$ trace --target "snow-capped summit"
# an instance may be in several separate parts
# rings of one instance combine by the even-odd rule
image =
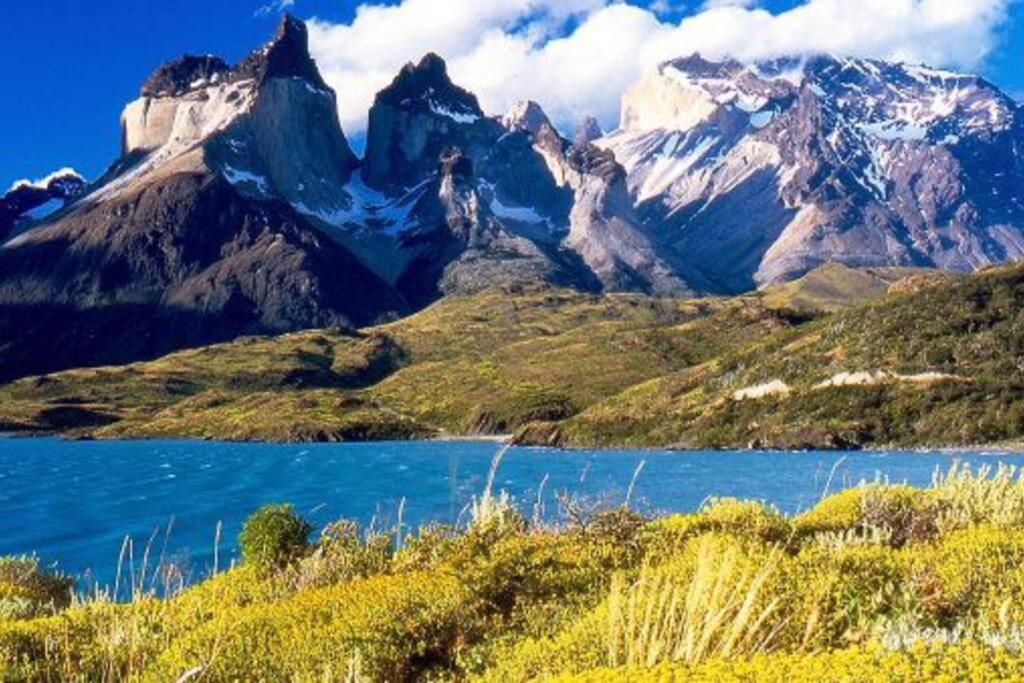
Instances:
[[[649,230],[657,232],[664,247],[680,255],[693,280],[714,291],[739,291],[793,277],[832,259],[852,265],[927,265],[962,270],[1024,256],[1022,200],[1024,121],[1019,105],[981,78],[910,65],[826,56],[782,59],[746,65],[730,60],[715,62],[696,55],[664,63],[624,95],[621,128],[596,143],[612,151],[627,170],[630,190]]]

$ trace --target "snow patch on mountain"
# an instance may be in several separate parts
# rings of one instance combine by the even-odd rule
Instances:
[[[302,214],[318,220],[328,226],[339,229],[364,229],[389,235],[396,235],[416,227],[416,222],[410,220],[413,209],[426,190],[427,180],[409,189],[396,197],[391,197],[366,185],[361,176],[361,172],[355,171],[349,183],[343,187],[348,199],[330,206],[312,207],[300,201],[292,202],[294,208]]]
[[[430,101],[430,108],[433,113],[449,118],[460,124],[471,124],[476,122],[480,118],[477,114],[470,112],[453,111],[446,106]]]
[[[233,168],[229,166],[224,166],[222,172],[226,180],[233,185],[240,186],[247,189],[251,188],[255,188],[258,193],[265,195],[269,194],[270,190],[269,182],[266,177],[243,170]]]

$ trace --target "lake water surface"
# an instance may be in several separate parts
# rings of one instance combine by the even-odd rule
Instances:
[[[137,559],[152,536],[153,553],[188,564],[193,578],[204,576],[212,568],[216,531],[221,524],[220,567],[235,558],[234,542],[244,518],[263,503],[288,502],[318,527],[341,516],[389,527],[396,522],[401,504],[405,524],[464,521],[466,504],[483,489],[491,460],[499,445],[489,442],[393,442],[350,444],[281,445],[178,441],[72,442],[53,439],[0,439],[0,555],[33,553],[71,573],[111,583],[125,536],[132,536]],[[695,511],[709,495],[763,499],[789,514],[811,506],[819,499],[831,475],[832,491],[883,476],[892,481],[926,486],[937,468],[947,469],[956,458],[977,465],[1003,462],[1024,466],[1024,456],[1009,454],[774,452],[566,451],[538,448],[512,448],[501,463],[494,488],[510,492],[531,514],[540,499],[546,517],[558,519],[556,492],[564,492],[592,502],[621,503],[637,468],[643,461],[632,495],[633,506],[650,513]]]

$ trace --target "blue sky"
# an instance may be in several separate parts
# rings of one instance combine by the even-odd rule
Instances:
[[[73,166],[89,177],[95,177],[117,156],[119,143],[118,113],[135,96],[142,81],[160,62],[187,52],[216,53],[233,62],[269,37],[277,20],[277,12],[259,13],[266,0],[175,0],[167,3],[150,0],[51,0],[7,3],[0,29],[0,68],[4,75],[3,104],[0,108],[0,190],[21,177],[36,178],[62,166]],[[371,30],[352,26],[355,0],[294,0],[293,13],[303,18],[320,18],[315,52],[333,86],[353,93],[348,119],[342,111],[347,130],[356,135],[369,93],[406,57],[396,47],[395,64],[382,57],[373,62],[345,53],[356,31]],[[1019,98],[1024,91],[1024,7],[1014,0],[943,0],[953,2],[999,5],[1010,2],[1007,13],[990,29],[995,42],[974,68]],[[502,95],[524,80],[527,88],[536,80],[531,73],[516,74],[514,80],[492,83],[479,75],[496,67],[481,56],[499,54],[463,45],[465,36],[444,35],[435,49],[427,26],[421,44],[456,58],[452,72],[476,90],[475,78],[479,79],[484,105],[505,106]],[[633,5],[656,9],[651,15],[670,25],[703,10],[698,2],[655,0],[638,2]],[[847,0],[766,0],[758,6],[776,15],[804,2],[833,3]],[[551,107],[578,114],[588,101],[563,101],[550,93]],[[604,0],[507,0],[512,3],[597,5]],[[945,55],[942,41],[968,43],[974,34],[968,32],[938,37],[935,55]],[[478,23],[464,23],[465,30],[483,32],[495,21],[511,23],[504,17],[481,17]],[[637,22],[641,42],[651,22],[635,11],[627,16]],[[910,37],[918,54],[933,47],[921,37]],[[534,28],[536,11],[522,14],[521,23]],[[558,23],[557,32],[575,31],[579,22]],[[523,61],[524,69],[544,67],[545,61]],[[402,26],[397,15],[384,18],[385,25]],[[543,85],[537,79],[538,97],[545,106]],[[750,0],[724,0],[729,4],[754,5]],[[406,35],[396,35],[395,45],[406,45]],[[505,0],[475,0],[500,6]],[[578,80],[585,97],[585,74]]]

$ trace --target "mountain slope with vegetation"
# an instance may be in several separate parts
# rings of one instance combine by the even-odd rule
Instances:
[[[506,432],[536,419],[561,419],[642,380],[706,361],[721,349],[720,337],[726,332],[735,346],[789,325],[786,317],[747,301],[658,300],[638,295],[597,296],[540,288],[524,291],[494,290],[470,297],[450,298],[412,317],[355,334],[339,329],[309,331],[269,338],[254,338],[173,354],[157,361],[118,367],[70,371],[17,381],[0,389],[0,428],[8,431],[55,432],[102,437],[137,436],[181,436],[250,440],[340,440]]]
[[[971,445],[1019,439],[1024,432],[1024,379],[1020,367],[1024,336],[1024,266],[1009,266],[969,276],[826,266],[795,282],[757,294],[733,298],[661,299],[635,294],[594,295],[544,287],[493,289],[467,297],[450,297],[409,318],[356,332],[329,329],[239,340],[127,366],[70,371],[25,379],[0,387],[0,430],[98,437],[191,437],[239,440],[322,441],[515,433],[521,442],[568,446],[762,447],[766,448]]]
[[[691,447],[726,446],[783,448],[864,446],[868,445],[935,446],[987,444],[1020,438],[1024,430],[1024,313],[1024,266],[1009,266],[937,283],[928,276],[917,276],[900,284],[890,296],[764,338],[741,349],[720,355],[709,363],[658,378],[620,393],[559,425],[533,425],[525,438],[563,444],[676,445]]]

